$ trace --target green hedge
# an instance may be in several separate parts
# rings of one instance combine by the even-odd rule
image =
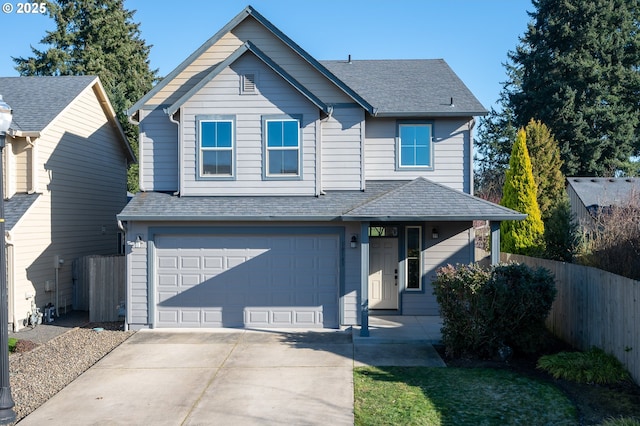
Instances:
[[[503,264],[484,269],[476,264],[454,266],[449,265],[438,270],[436,279],[433,284],[443,319],[442,337],[447,353],[451,356],[467,356],[490,357],[506,346],[524,353],[532,353],[539,349],[545,335],[544,323],[556,294],[554,278],[551,272],[543,268],[533,269],[523,264]]]

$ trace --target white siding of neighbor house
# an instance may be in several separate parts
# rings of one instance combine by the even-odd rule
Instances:
[[[448,264],[467,264],[474,261],[474,243],[471,231],[472,222],[461,222],[439,223],[427,222],[423,228],[426,243],[422,253],[423,275],[423,284],[424,288],[422,292],[404,291],[402,295],[402,315],[440,315],[439,308],[431,283],[435,278],[437,269]],[[434,227],[438,230],[439,238],[435,240],[430,237]]]
[[[248,52],[206,85],[183,105],[181,113],[182,151],[182,180],[181,195],[316,195],[316,128],[319,124],[319,111],[317,107],[252,54]],[[198,180],[198,168],[197,164],[198,146],[196,128],[198,115],[235,115],[235,149],[236,167],[234,180]],[[263,178],[264,168],[262,119],[266,116],[284,115],[302,116],[302,155],[301,177],[288,179]],[[239,94],[240,78],[245,73],[256,73],[257,94]]]
[[[7,138],[6,148],[3,151],[4,155],[3,164],[4,193],[6,198],[10,198],[17,193],[25,193],[31,189],[31,176],[32,172],[31,165],[32,150],[25,139],[17,139]]]
[[[128,293],[126,322],[129,328],[134,330],[144,328],[148,328],[153,321],[149,316],[149,305],[155,304],[156,300],[149,300],[150,296],[148,286],[149,261],[147,256],[148,248],[149,227],[171,227],[171,228],[192,226],[199,227],[222,227],[226,228],[261,227],[265,226],[264,222],[231,223],[227,222],[194,222],[187,225],[183,223],[169,222],[148,223],[142,222],[130,222],[127,235],[128,242],[127,246],[128,262],[127,260]],[[353,325],[359,322],[360,265],[360,248],[354,249],[350,248],[350,236],[359,232],[359,223],[354,223],[344,224],[345,241],[344,254],[344,292],[340,295],[339,308],[343,313],[341,321],[342,325]],[[268,226],[283,227],[283,233],[294,228],[336,226],[325,222],[294,223],[272,222]],[[145,242],[139,247],[134,247],[135,239],[139,234]]]
[[[65,260],[58,272],[58,300],[62,312],[73,305],[72,263],[74,259],[85,255],[117,253],[117,236],[119,231],[115,215],[126,205],[127,168],[124,149],[116,131],[108,121],[98,99],[92,89],[88,88],[45,130],[40,138],[36,140],[39,162],[38,171],[39,189],[43,192],[11,232],[13,247],[12,265],[15,281],[13,291],[14,315],[12,320],[17,328],[22,327],[31,303],[24,295],[37,292],[36,300],[38,307],[55,302],[55,292],[45,292],[45,282],[55,283],[54,255]]]
[[[396,171],[396,144],[395,144],[397,120],[390,118],[367,118],[366,122],[365,143],[365,175],[367,180],[389,180],[393,179],[412,180],[419,176],[423,176],[428,179],[468,193],[471,191],[470,161],[471,162],[469,121],[461,119],[433,119],[433,170],[427,171]]]
[[[140,119],[139,130],[140,134],[138,159],[139,163],[139,177],[140,189],[144,191],[178,191],[179,187],[178,176],[178,125],[169,121],[168,115],[160,108],[153,110],[140,110]]]
[[[304,86],[310,90],[325,102],[334,103],[351,102],[352,100],[301,57],[272,33],[251,17],[248,17],[231,31],[225,35],[191,63],[179,74],[148,101],[146,105],[165,105],[173,103],[192,88],[202,77],[234,52],[246,41],[250,41]]]
[[[353,108],[335,108],[332,115],[328,120],[322,122],[322,140],[321,144],[322,168],[322,190],[358,190],[362,188],[362,143],[364,135],[364,110],[358,107]]]

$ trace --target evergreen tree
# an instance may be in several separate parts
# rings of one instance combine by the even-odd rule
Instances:
[[[47,3],[49,16],[56,22],[56,29],[48,32],[41,40],[42,44],[52,46],[43,51],[32,48],[33,56],[26,58],[13,58],[17,70],[24,76],[61,75],[95,75],[99,76],[134,151],[138,154],[138,145],[137,128],[129,123],[125,114],[126,109],[151,89],[153,84],[157,79],[157,70],[150,70],[149,55],[150,47],[141,37],[139,24],[133,22],[134,11],[130,11],[124,8],[123,0],[57,0]],[[131,192],[138,189],[137,165],[133,165],[129,170],[128,187]]]
[[[580,241],[579,234],[579,229],[577,224],[571,213],[569,200],[567,194],[563,193],[560,199],[556,202],[550,210],[548,219],[544,222],[544,236],[545,246],[544,257],[548,259],[571,262],[578,250]]]
[[[522,221],[501,221],[501,250],[509,253],[531,255],[539,254],[543,248],[543,239],[544,227],[537,201],[537,187],[533,176],[532,167],[526,144],[526,133],[524,129],[519,129],[513,147],[503,189],[503,197],[500,204],[519,212],[527,214],[527,218]]]
[[[564,193],[565,183],[565,178],[561,171],[562,162],[560,158],[560,150],[557,142],[546,125],[541,122],[532,119],[527,125],[525,129],[526,135],[526,143],[531,161],[533,174],[537,187],[537,199],[543,223],[549,218],[556,203],[560,202]]]
[[[514,110],[517,126],[524,126],[532,118],[541,121],[550,127],[561,146],[561,155],[564,162],[563,170],[566,175],[608,175],[628,168],[629,158],[640,153],[640,72],[640,7],[637,0],[533,0],[534,12],[530,13],[532,21],[516,50],[508,55],[513,63],[512,90],[508,94],[509,104]]]

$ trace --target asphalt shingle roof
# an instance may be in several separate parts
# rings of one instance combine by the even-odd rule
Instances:
[[[634,201],[640,200],[640,178],[614,178],[602,177],[598,178],[594,177],[568,177],[567,182],[574,190],[583,203],[585,207],[590,208],[615,206]]]
[[[90,84],[98,77],[94,76],[40,76],[38,77],[0,77],[0,94],[3,98],[13,109],[13,121],[10,129],[24,131],[41,131],[54,119]]]
[[[365,60],[339,61],[320,61],[321,64],[378,110],[378,115],[434,116],[484,115],[488,112],[443,59],[431,59],[429,60]]]
[[[347,220],[449,220],[453,221],[482,220],[515,220],[525,218],[522,214],[422,178],[411,181],[368,181],[366,191],[330,191],[319,197],[306,196],[194,197],[181,197],[163,193],[147,192],[137,194],[117,217],[121,220],[136,220],[153,221],[168,220],[191,221],[216,220],[220,221],[275,220],[307,221],[314,220],[338,221]]]
[[[17,223],[20,219],[27,211],[40,195],[41,194],[16,194],[4,202],[5,218],[5,226],[7,230],[11,230]]]

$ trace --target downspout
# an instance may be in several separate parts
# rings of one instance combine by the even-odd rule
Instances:
[[[32,162],[31,169],[31,175],[32,179],[30,184],[31,188],[27,190],[27,194],[33,194],[37,192],[38,188],[38,179],[37,156],[37,149],[35,143],[30,136],[26,136],[26,140],[31,150],[31,158]]]
[[[179,180],[178,185],[179,187],[177,191],[172,194],[175,196],[179,196],[182,188],[182,169],[181,171],[182,165],[182,151],[180,148],[180,142],[181,138],[180,129],[180,122],[174,118],[175,111],[173,114],[167,114],[170,122],[175,123],[178,127],[178,163],[179,161],[178,169],[179,167],[178,174],[178,178]]]
[[[321,195],[325,195],[322,186],[322,157],[323,129],[323,123],[329,121],[332,117],[333,111],[333,107],[329,105],[327,116],[319,121],[319,124],[316,131],[316,193],[316,197]]]
[[[473,159],[473,128],[475,127],[476,121],[473,116],[471,120],[468,124],[469,140],[469,149],[470,161],[469,166],[470,170],[469,171],[469,175],[470,187],[469,194],[473,196],[474,194],[474,182]]]
[[[7,269],[7,282],[9,303],[8,310],[10,314],[10,318],[12,319],[12,327],[14,332],[18,330],[17,324],[18,320],[16,313],[15,306],[14,283],[15,285],[15,266],[14,245],[11,233],[12,232],[6,229],[5,234],[6,255],[7,259],[6,263]]]

